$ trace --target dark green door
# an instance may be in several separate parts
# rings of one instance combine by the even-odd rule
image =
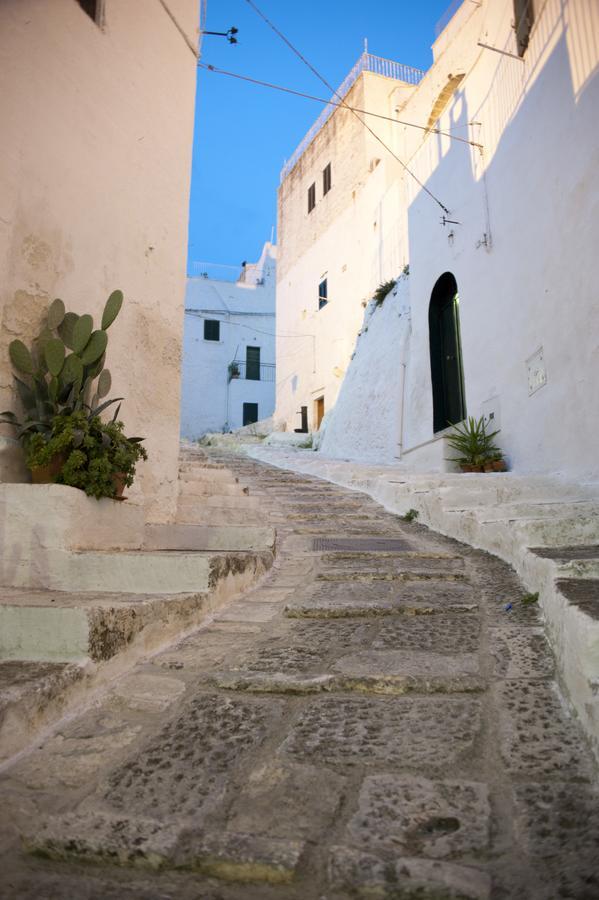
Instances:
[[[249,425],[254,423],[258,421],[258,403],[243,403],[243,426]]]
[[[251,380],[260,380],[260,347],[256,347],[246,346],[246,379]]]
[[[452,273],[445,273],[437,282],[433,290],[429,310],[429,327],[433,404],[433,431],[437,432],[461,421],[466,417],[466,409],[459,320],[459,304],[457,284]]]

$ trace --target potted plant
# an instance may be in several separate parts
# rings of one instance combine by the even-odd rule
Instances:
[[[140,438],[126,438],[122,422],[117,421],[120,405],[111,423],[103,423],[99,414],[122,398],[101,401],[111,389],[111,374],[104,366],[108,338],[107,330],[119,314],[123,300],[122,291],[111,292],[104,308],[100,329],[94,330],[93,316],[66,312],[62,300],[54,300],[48,311],[45,326],[30,350],[19,340],[12,341],[9,347],[10,358],[19,375],[15,375],[15,383],[23,413],[21,421],[13,411],[0,413],[0,423],[14,426],[25,451],[25,459],[34,483],[58,482],[81,488],[94,497],[114,497],[133,481],[136,462],[147,457]]]
[[[47,439],[38,434],[32,436],[28,444],[27,458],[29,466],[44,466],[59,453],[64,460],[60,471],[55,479],[59,483],[78,488],[90,496],[122,499],[124,487],[132,485],[137,461],[147,458],[146,450],[141,446],[142,438],[129,438],[125,436],[123,423],[116,420],[116,415],[110,423],[104,423],[98,415],[89,415],[82,411],[61,414],[55,417],[50,435]]]
[[[459,454],[450,461],[458,462],[463,472],[505,471],[505,463],[501,452],[497,446],[493,444],[494,437],[498,434],[499,430],[488,433],[486,429],[487,424],[483,416],[477,420],[473,417],[469,417],[465,422],[455,426],[454,430],[447,438],[448,445]]]
[[[229,380],[236,379],[240,377],[240,370],[239,366],[237,362],[231,362],[228,367]]]

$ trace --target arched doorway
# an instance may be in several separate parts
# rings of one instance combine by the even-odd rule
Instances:
[[[463,420],[466,416],[466,407],[460,334],[458,290],[456,280],[452,273],[446,272],[437,281],[432,291],[429,309],[429,330],[433,404],[433,431],[437,432]]]

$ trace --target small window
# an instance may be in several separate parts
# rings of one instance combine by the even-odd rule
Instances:
[[[220,341],[220,320],[204,320],[204,340],[209,341]]]
[[[330,191],[332,184],[331,164],[329,163],[323,171],[323,195],[326,195]]]
[[[249,425],[258,422],[258,403],[243,403],[243,426]]]
[[[246,380],[260,380],[260,347],[246,346]]]
[[[102,26],[102,21],[104,0],[78,0],[79,5],[98,26]]]
[[[314,182],[308,189],[308,213],[310,213],[314,208],[316,204],[316,188]]]
[[[514,0],[514,7],[515,27],[518,56],[523,57],[529,43],[530,33],[535,20],[534,5],[533,0]]]
[[[326,306],[328,302],[328,290],[327,279],[325,278],[320,282],[319,287],[318,306],[319,310]]]

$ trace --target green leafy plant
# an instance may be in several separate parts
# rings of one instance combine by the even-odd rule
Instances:
[[[118,400],[111,400],[101,404],[99,400],[109,392],[111,382],[110,373],[104,369],[105,353],[108,341],[107,329],[119,313],[123,300],[123,293],[117,289],[109,297],[105,305],[100,329],[94,330],[92,316],[66,312],[63,300],[55,299],[48,309],[45,325],[30,349],[20,340],[13,340],[9,346],[9,354],[12,364],[19,374],[14,376],[16,389],[22,411],[22,419],[12,411],[0,412],[0,424],[9,424],[16,428],[18,439],[22,441],[26,451],[29,440],[36,434],[48,442],[52,436],[54,417],[86,410],[92,418]],[[39,448],[39,439],[34,445]]]
[[[450,460],[458,463],[466,470],[481,470],[487,462],[496,459],[502,459],[502,452],[493,442],[494,437],[498,434],[499,430],[488,433],[486,429],[487,424],[483,416],[477,420],[473,417],[469,417],[466,422],[456,425],[453,432],[447,437],[447,443],[459,455]]]
[[[401,517],[405,522],[410,523],[416,520],[419,515],[419,511],[415,509],[411,508]]]
[[[33,434],[28,442],[26,454],[27,465],[31,468],[47,466],[58,454],[64,455],[64,462],[56,482],[84,490],[88,495],[96,497],[115,497],[118,490],[114,475],[120,475],[125,485],[130,486],[133,482],[137,461],[147,458],[147,453],[141,445],[143,438],[128,438],[124,433],[123,423],[115,418],[109,423],[103,423],[99,416],[90,416],[84,411],[57,415],[54,419],[51,432],[48,438],[39,433]]]
[[[239,365],[235,362],[231,362],[228,367],[228,373],[229,381],[236,378],[239,378],[240,374],[240,370]]]
[[[382,283],[378,286],[373,295],[373,298],[377,307],[382,305],[387,295],[392,291],[396,284],[396,281],[392,279]]]
[[[537,603],[539,598],[539,592],[533,593],[528,593],[524,595],[521,599],[522,604],[527,605],[531,605]]]

